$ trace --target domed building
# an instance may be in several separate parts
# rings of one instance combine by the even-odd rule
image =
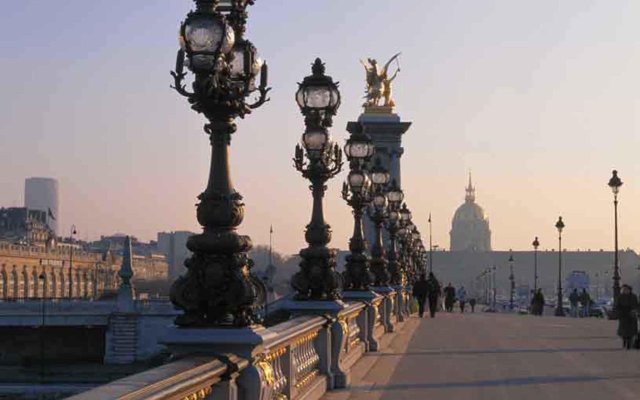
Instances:
[[[491,251],[491,233],[488,220],[485,215],[484,211],[479,205],[475,203],[475,189],[472,184],[471,175],[469,175],[469,183],[466,189],[465,203],[458,208],[455,213],[452,222],[452,228],[450,232],[450,251],[461,251],[482,252]]]

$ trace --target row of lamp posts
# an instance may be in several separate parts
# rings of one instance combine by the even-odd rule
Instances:
[[[229,164],[231,138],[236,129],[235,119],[244,117],[268,101],[267,66],[258,56],[256,48],[245,37],[247,9],[256,0],[195,0],[196,9],[188,14],[180,29],[180,47],[177,56],[173,88],[188,100],[193,110],[204,115],[208,121],[204,127],[213,149],[208,185],[199,197],[196,216],[204,231],[189,238],[187,246],[193,254],[185,263],[188,272],[174,282],[171,292],[172,303],[185,312],[174,321],[181,327],[216,326],[247,327],[260,322],[258,310],[267,297],[263,284],[249,272],[254,263],[246,256],[252,245],[250,238],[236,232],[244,217],[244,205],[231,180]],[[325,74],[325,66],[319,58],[312,64],[312,73],[300,83],[295,99],[305,120],[305,131],[293,159],[295,167],[311,184],[313,199],[312,218],[305,231],[307,247],[301,251],[300,271],[291,279],[297,300],[339,301],[343,290],[367,291],[373,286],[404,285],[425,269],[426,253],[407,207],[403,205],[404,195],[377,158],[372,163],[375,148],[370,137],[363,131],[352,133],[344,147],[350,169],[342,194],[354,214],[354,234],[350,241],[345,274],[341,276],[336,270],[336,251],[327,247],[331,239],[331,230],[324,217],[323,202],[327,181],[340,172],[343,164],[341,148],[330,138],[329,131],[341,101],[337,83]],[[368,257],[363,230],[363,218],[365,213],[375,225],[377,235]],[[382,239],[383,226],[389,232],[390,242],[387,256]],[[190,90],[184,82],[188,74],[185,68],[192,72],[194,78]]]
[[[618,237],[618,210],[617,212],[619,190],[623,183],[619,177],[617,170],[613,170],[608,185],[611,189],[614,196],[614,254],[613,277],[614,314],[615,308],[620,291],[619,254]],[[563,299],[562,274],[562,233],[565,226],[564,221],[560,215],[555,225],[558,232],[558,270],[556,306],[554,315],[559,316],[564,316]],[[537,236],[532,243],[534,250],[534,291],[538,289],[538,259],[537,254],[540,243]],[[514,287],[513,268],[513,256],[511,255],[509,259],[511,270],[510,277],[511,285],[510,307],[513,308]]]

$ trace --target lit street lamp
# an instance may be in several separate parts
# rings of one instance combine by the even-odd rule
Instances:
[[[390,173],[382,166],[379,158],[376,158],[374,165],[370,171],[370,175],[373,186],[373,194],[372,201],[367,210],[367,214],[374,225],[375,229],[375,239],[371,247],[371,260],[370,264],[371,270],[374,275],[374,286],[379,287],[388,286],[390,277],[387,268],[387,261],[382,236],[382,226],[385,219],[387,208],[387,198],[385,194],[384,189],[390,180]]]
[[[398,232],[401,227],[401,212],[400,205],[404,198],[404,194],[397,184],[396,180],[394,179],[388,189],[386,194],[388,203],[388,211],[386,219],[386,228],[389,234],[388,265],[388,269],[390,276],[390,283],[395,286],[402,285],[406,283],[399,260],[398,249]],[[404,209],[408,212],[405,204]]]
[[[538,240],[538,237],[535,237],[534,242],[533,240],[532,245],[534,248],[534,291],[537,291],[538,285],[538,271],[537,269],[538,265],[537,258],[538,248],[540,244]]]
[[[558,266],[557,299],[557,303],[555,311],[555,316],[565,316],[563,305],[562,280],[562,231],[566,225],[563,222],[562,217],[559,218],[555,225],[558,231],[559,247],[558,256],[559,254],[558,262]]]
[[[346,256],[344,279],[344,290],[354,290],[361,291],[368,290],[372,281],[372,277],[369,267],[369,258],[366,253],[367,249],[367,243],[363,231],[362,217],[365,209],[371,201],[371,182],[364,168],[364,164],[369,161],[374,152],[375,147],[370,137],[358,129],[353,132],[347,141],[344,151],[350,164],[350,172],[347,178],[347,182],[343,183],[342,197],[352,209],[354,220],[354,231],[349,243],[350,254]]]
[[[203,126],[213,148],[207,188],[198,198],[197,218],[204,232],[190,237],[186,245],[193,254],[185,263],[188,272],[176,280],[171,287],[171,302],[185,312],[174,320],[176,325],[184,327],[228,326],[245,327],[259,322],[258,313],[266,296],[266,291],[261,281],[249,272],[253,264],[246,253],[252,248],[251,238],[235,232],[244,219],[243,198],[234,188],[230,174],[230,146],[232,134],[237,130],[235,119],[244,117],[267,101],[267,66],[258,56],[256,48],[244,37],[247,19],[247,7],[254,2],[250,0],[228,0],[223,7],[218,0],[195,0],[196,10],[189,13],[180,28],[179,38],[180,46],[177,54],[173,88],[187,99],[193,110],[204,115],[208,122]],[[186,67],[193,75],[192,92],[187,89],[184,81],[187,76]],[[255,85],[259,74],[261,83]]]
[[[614,197],[614,261],[613,284],[614,305],[617,304],[617,300],[620,293],[620,284],[618,244],[618,214],[617,210],[618,202],[618,195],[620,188],[623,184],[623,183],[618,176],[616,170],[613,170],[611,179],[609,180],[608,185],[612,190]]]
[[[327,128],[332,125],[332,118],[336,113],[340,103],[340,95],[337,85],[330,76],[325,75],[325,66],[318,57],[312,66],[312,75],[305,77],[296,94],[296,100],[305,119],[306,130],[302,136],[302,145],[296,145],[294,161],[295,167],[305,178],[310,180],[313,199],[312,219],[306,228],[305,237],[308,247],[300,251],[300,270],[293,276],[291,283],[296,292],[296,300],[336,300],[340,298],[341,279],[336,270],[336,250],[326,247],[331,239],[331,229],[324,219],[323,200],[326,189],[326,182],[340,172],[342,165],[342,152],[339,146],[331,141]]]

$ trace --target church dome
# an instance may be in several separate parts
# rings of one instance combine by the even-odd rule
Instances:
[[[466,190],[465,202],[456,210],[452,222],[452,228],[450,233],[451,243],[450,247],[452,251],[491,251],[491,232],[489,228],[489,224],[484,211],[482,207],[475,203],[475,189],[472,184],[471,179],[469,175],[469,184]]]
[[[484,221],[486,218],[484,211],[478,204],[470,202],[464,202],[456,211],[453,218],[454,223],[457,221]]]

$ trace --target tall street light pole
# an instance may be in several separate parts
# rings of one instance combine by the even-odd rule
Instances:
[[[345,291],[365,291],[369,290],[372,280],[370,269],[370,260],[367,254],[368,245],[364,236],[362,219],[366,208],[371,203],[371,181],[365,168],[376,148],[368,134],[363,132],[361,125],[357,124],[348,125],[351,134],[344,148],[350,166],[350,170],[347,181],[343,183],[342,198],[351,206],[354,219],[354,231],[349,243],[350,253],[346,257],[345,271],[343,275]]]
[[[613,284],[614,305],[617,304],[617,300],[620,293],[620,284],[618,238],[618,214],[617,210],[618,204],[618,196],[619,190],[623,183],[617,175],[617,170],[613,170],[611,179],[609,180],[608,185],[611,189],[614,195],[614,261]]]
[[[45,335],[44,331],[45,325],[45,296],[43,295],[41,299],[41,315],[40,340],[40,376],[41,382],[44,382],[45,369],[44,365],[45,361],[45,350],[44,341]],[[39,275],[39,279],[42,283],[43,289],[46,282],[46,276],[44,272]]]
[[[243,198],[234,187],[231,176],[230,160],[232,135],[237,131],[236,118],[243,118],[268,101],[267,66],[258,55],[256,47],[245,37],[248,8],[254,1],[226,1],[221,5],[219,0],[195,0],[196,9],[189,13],[180,27],[179,36],[180,47],[177,54],[172,87],[187,100],[193,110],[204,115],[207,121],[203,128],[211,145],[211,161],[207,185],[197,203],[197,219],[204,231],[187,239],[187,246],[193,255],[184,263],[188,271],[173,283],[170,296],[173,304],[184,312],[175,319],[176,326],[189,328],[220,326],[241,328],[260,323],[258,312],[266,298],[266,290],[261,281],[250,272],[253,265],[247,254],[253,245],[249,236],[239,234],[237,230],[244,218]],[[188,75],[194,80],[190,83],[186,82]]]
[[[559,238],[558,265],[557,299],[557,303],[555,312],[555,316],[565,316],[563,305],[562,280],[562,231],[565,226],[561,217],[560,216],[555,226],[557,228],[559,236],[557,237]]]
[[[385,193],[385,189],[391,179],[389,171],[382,166],[380,158],[376,158],[373,166],[370,171],[372,185],[372,200],[367,210],[367,214],[375,228],[375,235],[370,251],[371,257],[370,266],[374,279],[374,286],[379,287],[383,287],[388,286],[390,278],[387,264],[386,253],[384,247],[382,235],[382,228],[387,212],[387,198]]]
[[[69,256],[69,289],[68,291],[70,300],[73,296],[73,280],[72,276],[73,270],[73,241],[74,237],[77,233],[75,224],[74,226],[73,224],[70,229],[70,233]]]
[[[432,273],[433,271],[433,254],[432,233],[432,221],[431,214],[430,212],[428,221],[429,225],[429,272]]]
[[[536,236],[532,244],[534,248],[534,291],[537,291],[538,285],[538,261],[537,263],[538,248],[540,244],[537,237]]]
[[[331,230],[324,217],[323,200],[326,189],[326,182],[340,172],[342,167],[342,152],[339,146],[331,141],[328,128],[332,126],[332,118],[336,113],[340,103],[340,95],[337,85],[330,76],[325,75],[325,65],[318,57],[312,65],[312,75],[306,76],[300,85],[295,97],[305,120],[306,129],[302,136],[302,145],[296,145],[294,160],[295,167],[311,184],[313,203],[311,220],[306,228],[305,237],[308,247],[300,251],[300,271],[293,276],[291,283],[296,292],[296,300],[337,300],[341,298],[341,279],[336,270],[336,250],[326,247],[331,239]]]

